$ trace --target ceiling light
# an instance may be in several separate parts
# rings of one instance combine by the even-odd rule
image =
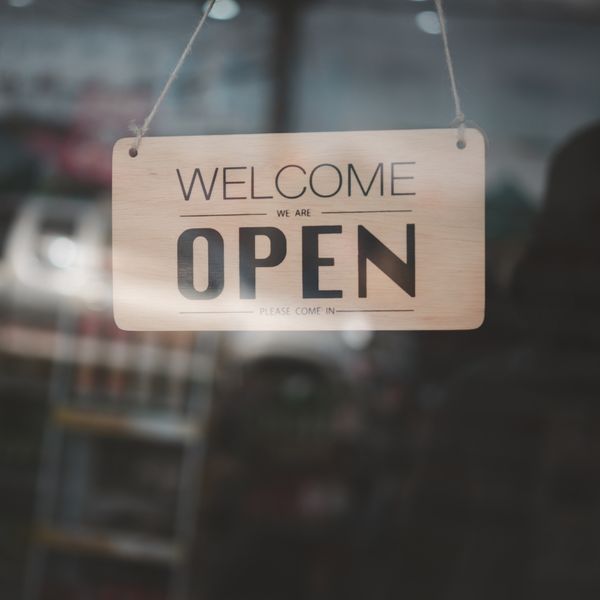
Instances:
[[[235,0],[217,0],[214,5],[209,15],[212,18],[218,20],[231,20],[240,14],[240,4]],[[207,7],[208,3],[207,1],[204,6]]]
[[[423,32],[434,35],[437,35],[441,33],[441,27],[439,19],[437,13],[433,11],[421,11],[416,16],[416,24]]]
[[[8,0],[8,4],[12,7],[17,8],[23,8],[28,6],[32,4],[34,0]]]

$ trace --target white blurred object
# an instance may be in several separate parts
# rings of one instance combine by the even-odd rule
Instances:
[[[103,304],[110,299],[110,288],[106,266],[106,242],[108,222],[108,214],[100,205],[81,201],[51,198],[36,198],[27,202],[19,212],[7,240],[5,261],[6,277],[10,278],[11,290],[20,303],[36,307],[51,304],[68,297],[94,304]]]
[[[78,247],[71,239],[63,236],[55,236],[48,244],[47,251],[48,259],[53,266],[59,269],[69,269],[75,266],[78,255]]]
[[[342,338],[349,348],[359,351],[366,349],[372,341],[374,335],[373,331],[367,330],[347,330],[341,332]]]
[[[239,3],[235,0],[217,0],[209,15],[211,19],[220,20],[229,20],[233,19],[239,15],[241,9]],[[209,4],[206,2],[205,7]]]
[[[415,18],[418,27],[424,32],[433,35],[439,35],[441,32],[441,27],[438,15],[433,11],[422,11],[417,14]]]

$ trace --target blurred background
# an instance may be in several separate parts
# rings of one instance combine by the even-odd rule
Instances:
[[[10,600],[231,600],[418,599],[600,598],[600,219],[600,113],[600,6],[596,0],[447,0],[449,34],[465,110],[488,134],[487,213],[487,318],[481,330],[466,333],[126,334],[113,325],[110,301],[110,197],[112,144],[148,112],[202,11],[202,0],[0,0],[0,598]],[[431,0],[217,0],[209,21],[153,124],[153,135],[422,128],[447,126],[453,115],[437,17]]]

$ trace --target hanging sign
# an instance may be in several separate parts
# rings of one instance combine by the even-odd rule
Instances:
[[[145,138],[136,157],[130,156],[131,138],[116,143],[113,156],[113,254],[115,322],[125,330],[450,330],[477,328],[484,320],[484,142],[478,130],[466,130],[466,148],[457,148],[456,129],[434,130],[281,134]]]

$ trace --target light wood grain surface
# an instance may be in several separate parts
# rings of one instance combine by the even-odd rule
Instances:
[[[113,253],[115,321],[125,330],[462,330],[480,327],[484,317],[485,259],[485,143],[479,131],[468,129],[466,149],[456,147],[456,129],[430,130],[280,134],[144,138],[137,158],[129,155],[132,139],[118,140],[113,152]],[[222,292],[212,299],[185,297],[178,282],[178,239],[189,229],[215,229],[223,239],[224,281]],[[256,299],[240,298],[240,228],[275,227],[286,237],[286,256],[278,266],[256,268]],[[408,263],[408,225],[414,225],[415,287],[414,296],[386,274],[377,261],[366,260],[367,297],[359,297],[359,227],[364,228],[403,262]],[[318,266],[319,290],[340,290],[342,298],[307,298],[302,274],[309,261],[302,253],[304,227],[341,226],[341,233],[325,233],[318,236],[318,256],[335,264]],[[199,236],[193,245],[193,288],[201,297],[208,284],[207,241]],[[256,259],[264,259],[272,250],[268,237],[256,235]]]

